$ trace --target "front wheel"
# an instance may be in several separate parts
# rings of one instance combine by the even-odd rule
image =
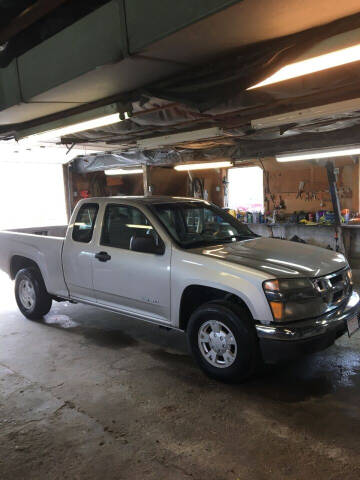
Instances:
[[[211,302],[201,306],[193,313],[189,321],[187,331],[189,347],[200,368],[209,376],[218,380],[229,382],[240,382],[246,380],[254,374],[261,362],[258,341],[252,318],[244,306],[224,301]]]
[[[39,271],[35,268],[25,268],[18,272],[15,278],[15,295],[18,307],[25,317],[32,320],[36,320],[41,319],[44,315],[48,313],[51,308],[52,303],[52,299],[46,290],[45,284]]]

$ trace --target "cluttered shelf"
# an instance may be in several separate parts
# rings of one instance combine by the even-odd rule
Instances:
[[[309,224],[299,223],[283,222],[280,222],[276,223],[271,223],[253,224],[249,224],[249,228],[255,225],[259,225],[267,227],[286,227],[303,226],[308,228],[309,227],[333,228],[335,224],[327,224],[315,223]],[[360,225],[344,225],[342,226],[360,227]]]
[[[279,222],[277,223],[272,223],[253,224],[249,224],[248,223],[249,227],[256,225],[259,225],[267,227],[286,227],[303,226],[307,228],[311,227],[330,228],[334,228],[335,224],[327,224],[315,223],[307,224],[301,223]],[[346,224],[344,223],[340,225],[343,228],[360,228],[360,224]]]
[[[300,225],[308,227],[314,226],[319,227],[331,227],[336,225],[336,218],[334,212],[321,210],[322,211],[310,212],[295,212],[288,214],[275,209],[270,215],[270,212],[262,213],[262,211],[254,212],[227,209],[230,214],[235,217],[241,222],[249,225],[265,225],[271,227],[282,227]],[[349,208],[341,211],[341,226],[360,226],[360,217],[358,213],[350,212]]]

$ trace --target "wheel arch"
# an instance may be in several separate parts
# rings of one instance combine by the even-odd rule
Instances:
[[[248,312],[251,317],[252,317],[251,311],[245,301],[239,296],[230,291],[225,290],[209,286],[198,284],[191,284],[186,287],[183,292],[180,300],[179,323],[179,329],[186,330],[190,318],[193,312],[200,306],[205,303],[218,300],[225,300],[243,306]]]
[[[33,260],[27,257],[26,257],[19,255],[13,255],[10,261],[10,277],[12,280],[15,279],[16,275],[17,274],[19,270],[21,270],[25,268],[36,268],[43,278],[43,276],[39,267],[37,263]]]

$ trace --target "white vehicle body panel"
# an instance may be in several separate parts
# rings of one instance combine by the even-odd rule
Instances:
[[[272,319],[272,315],[267,301],[263,293],[262,284],[265,280],[270,278],[268,274],[263,273],[250,268],[231,263],[215,257],[210,259],[203,255],[184,250],[174,247],[172,261],[172,303],[173,307],[172,318],[175,326],[179,320],[179,307],[184,290],[191,285],[201,285],[224,290],[241,298],[248,307],[254,319],[260,319],[265,323],[269,323]]]
[[[129,315],[137,317],[147,317],[153,321],[161,323],[170,323],[170,268],[172,245],[164,234],[159,234],[165,243],[165,251],[163,255],[148,254],[114,247],[101,245],[101,238],[102,222],[107,204],[131,205],[143,212],[157,230],[161,229],[156,220],[149,212],[136,202],[117,200],[108,201],[104,199],[100,204],[99,212],[94,235],[92,248],[94,251],[92,257],[93,297],[99,305],[122,311]],[[106,251],[111,257],[111,261],[103,263],[95,259],[95,252]]]
[[[0,232],[0,268],[10,275],[10,267],[12,258],[16,256],[21,256],[30,259],[38,265],[44,280],[47,290],[51,294],[65,298],[69,298],[69,293],[64,278],[62,264],[62,253],[64,238],[58,237],[36,235],[36,234],[5,231]]]
[[[116,248],[106,247],[106,251],[112,258],[112,262],[101,263],[93,258],[93,275],[94,293],[97,303],[115,308],[121,308],[138,315],[150,316],[161,322],[168,322],[170,310],[170,264],[171,250],[166,251],[163,256],[148,254],[145,257],[143,253],[123,250],[118,252]]]
[[[327,249],[310,245],[280,239],[259,237],[253,239],[217,246],[199,249],[193,249],[192,252],[201,254],[214,259],[221,259],[232,264],[242,267],[249,267],[254,270],[261,271],[273,277],[281,278],[317,277],[329,274],[346,266],[347,264],[343,255]]]
[[[76,208],[69,225],[66,235],[63,252],[62,259],[64,274],[71,298],[80,301],[84,300],[94,302],[93,281],[93,260],[96,250],[94,234],[90,243],[75,242],[72,238],[74,223],[79,208]],[[100,216],[98,212],[94,231],[96,231],[100,222]]]

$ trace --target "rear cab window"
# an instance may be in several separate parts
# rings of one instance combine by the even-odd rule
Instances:
[[[92,240],[94,228],[99,208],[99,205],[95,203],[86,203],[81,206],[78,212],[73,228],[72,239],[77,242],[88,243]]]

